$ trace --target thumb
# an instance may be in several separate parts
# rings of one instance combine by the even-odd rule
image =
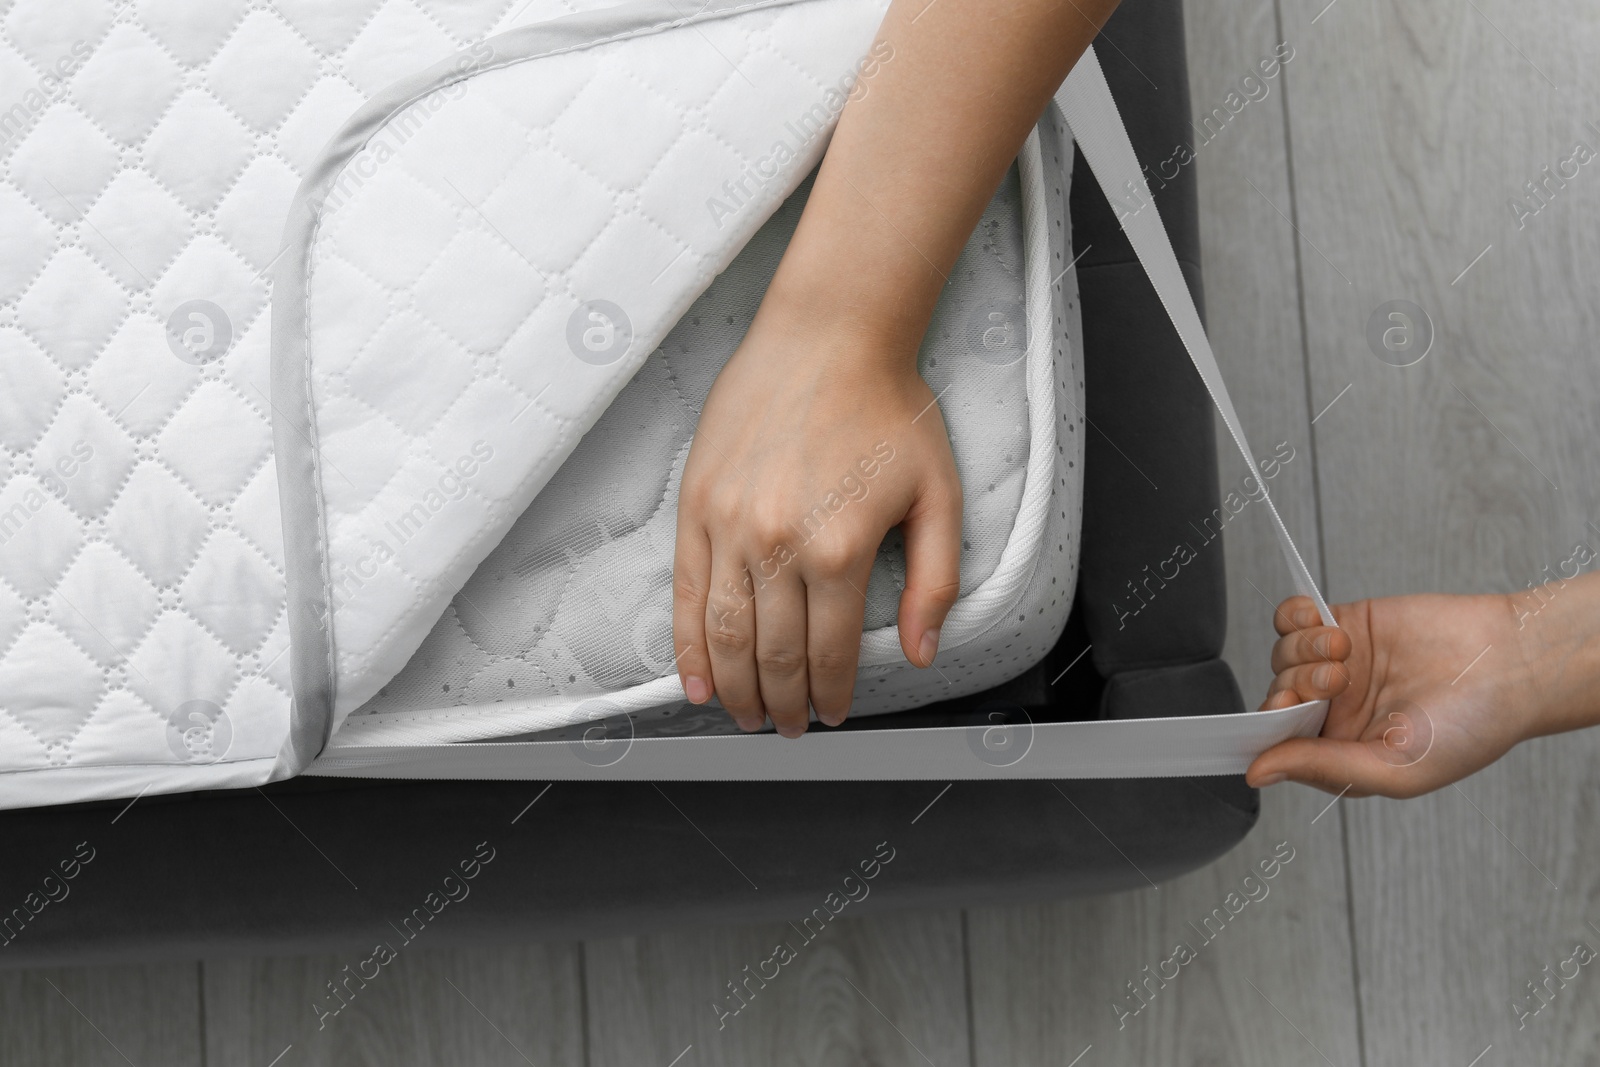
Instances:
[[[931,666],[938,648],[941,626],[960,593],[961,501],[959,482],[952,471],[949,480],[923,489],[901,524],[906,554],[906,583],[899,609],[899,630],[902,647],[909,661],[921,667]]]
[[[1393,763],[1393,752],[1380,737],[1364,741],[1340,740],[1319,737],[1290,739],[1270,749],[1256,758],[1246,772],[1247,783],[1258,788],[1286,780],[1293,781],[1329,792],[1354,796],[1381,795],[1391,797],[1410,797],[1429,791],[1434,784],[1421,780],[1414,765]]]

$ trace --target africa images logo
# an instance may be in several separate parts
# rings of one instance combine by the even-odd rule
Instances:
[[[233,338],[233,330],[230,318],[220,306],[210,300],[197,299],[187,301],[175,307],[166,320],[165,330],[169,347],[175,356],[184,362],[194,366],[202,366],[220,359],[230,348]]]
[[[180,705],[167,717],[167,738],[170,751],[180,760],[193,764],[208,764],[217,762],[224,758],[232,742],[231,723],[225,711],[217,704],[208,700],[190,700]]]
[[[970,751],[982,762],[996,768],[1010,767],[1020,762],[1030,752],[1034,739],[1034,726],[1026,711],[1019,705],[1000,702],[992,702],[984,705],[980,710],[987,725],[982,730],[970,729],[966,731]]]
[[[633,335],[631,321],[621,307],[611,301],[596,299],[583,302],[569,317],[566,332],[568,347],[576,357],[586,363],[597,366],[609,365],[623,358],[632,347]]]
[[[604,698],[595,698],[579,705],[574,716],[580,721],[589,720],[580,737],[567,743],[567,751],[580,761],[594,768],[606,768],[620,762],[631,750],[635,737],[632,715],[625,713],[617,702]]]
[[[985,362],[1002,367],[1014,365],[1026,355],[1028,334],[1024,308],[1020,302],[1009,300],[991,300],[980,303],[969,313],[967,328],[970,350]]]
[[[1429,353],[1434,337],[1434,325],[1428,313],[1415,303],[1405,300],[1392,300],[1381,305],[1373,311],[1367,323],[1365,333],[1369,348],[1378,359],[1394,367],[1408,367],[1421,361]]]

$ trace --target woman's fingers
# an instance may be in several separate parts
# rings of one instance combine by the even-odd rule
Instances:
[[[1418,796],[1444,783],[1435,779],[1436,772],[1426,771],[1414,764],[1395,760],[1393,749],[1380,737],[1362,741],[1321,738],[1297,738],[1282,742],[1257,758],[1246,771],[1247,783],[1258,788],[1288,780],[1311,786],[1330,793],[1354,797],[1377,795],[1399,798]]]
[[[1368,757],[1360,742],[1299,738],[1279,744],[1257,758],[1246,771],[1246,783],[1258,789],[1285,781],[1293,781],[1332,793],[1367,795],[1376,790],[1363,787],[1358,790],[1357,780],[1362,778],[1364,787],[1374,769],[1364,764]]]
[[[1332,627],[1315,626],[1309,629],[1292,632],[1276,641],[1271,654],[1271,667],[1275,674],[1303,664],[1347,660],[1352,648],[1350,637],[1343,630]]]
[[[870,561],[857,578],[847,573],[809,578],[807,585],[807,655],[811,702],[822,722],[830,726],[838,726],[847,716],[853,695],[863,627],[865,600],[860,590],[865,587]]]
[[[710,544],[703,530],[684,509],[679,512],[673,571],[673,603],[672,626],[677,669],[687,697],[693,704],[704,704],[714,693],[712,666],[705,637],[705,625],[710,580],[711,558]]]
[[[1278,710],[1304,701],[1331,699],[1344,692],[1350,684],[1350,670],[1346,662],[1352,654],[1353,644],[1348,633],[1342,629],[1323,625],[1314,603],[1308,596],[1294,596],[1282,602],[1274,614],[1274,627],[1280,635],[1271,652],[1271,667],[1276,674],[1260,710]]]
[[[1301,701],[1330,699],[1340,694],[1348,687],[1350,679],[1349,670],[1345,663],[1335,661],[1296,665],[1278,673],[1269,687],[1269,697],[1283,690],[1290,690],[1299,697]]]
[[[1291,689],[1272,689],[1258,710],[1265,711],[1278,710],[1290,707],[1303,702],[1297,693]]]
[[[1281,636],[1289,635],[1298,630],[1319,626],[1321,619],[1314,603],[1308,596],[1298,595],[1288,598],[1280,603],[1274,614],[1273,622],[1277,633]]]
[[[960,484],[953,469],[936,484],[924,486],[901,525],[906,555],[906,584],[900,603],[898,621],[902,648],[910,662],[920,667],[931,667],[937,652],[942,624],[959,597],[962,503]]]
[[[809,719],[807,640],[807,590],[791,561],[781,561],[772,554],[747,564],[755,580],[755,633],[754,656],[761,705],[779,733],[786,737],[797,737],[805,732]]]
[[[744,730],[759,729],[765,715],[755,662],[756,612],[753,583],[740,554],[721,546],[712,545],[711,583],[704,621],[706,640],[716,692],[721,702]]]

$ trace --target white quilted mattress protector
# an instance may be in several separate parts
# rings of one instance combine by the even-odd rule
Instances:
[[[720,710],[684,706],[671,652],[670,577],[677,484],[701,401],[748,324],[790,235],[839,108],[891,56],[872,43],[885,3],[856,0],[724,0],[684,13],[667,0],[623,4],[398,0],[19,2],[0,21],[0,127],[0,352],[0,806],[260,783],[298,773],[325,749],[539,735],[626,713],[675,732],[726,728]],[[904,555],[891,534],[871,577],[855,714],[890,711],[981,690],[1022,673],[1052,647],[1071,607],[1081,501],[1082,403],[1066,197],[1071,137],[1051,107],[967,247],[922,347],[921,370],[940,398],[966,494],[961,597],[945,626],[936,670],[906,663],[893,624]]]

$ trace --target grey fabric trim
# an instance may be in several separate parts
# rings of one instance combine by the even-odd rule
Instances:
[[[292,694],[290,729],[275,764],[274,779],[297,775],[326,746],[332,728],[336,681],[327,546],[314,401],[310,391],[307,283],[323,206],[343,169],[388,122],[427,95],[479,74],[527,61],[759,9],[784,6],[806,0],[703,0],[688,14],[673,0],[641,0],[597,11],[587,12],[513,30],[487,39],[385,89],[356,112],[332,138],[296,192],[287,216],[272,300],[271,379],[274,441],[285,548]]]

